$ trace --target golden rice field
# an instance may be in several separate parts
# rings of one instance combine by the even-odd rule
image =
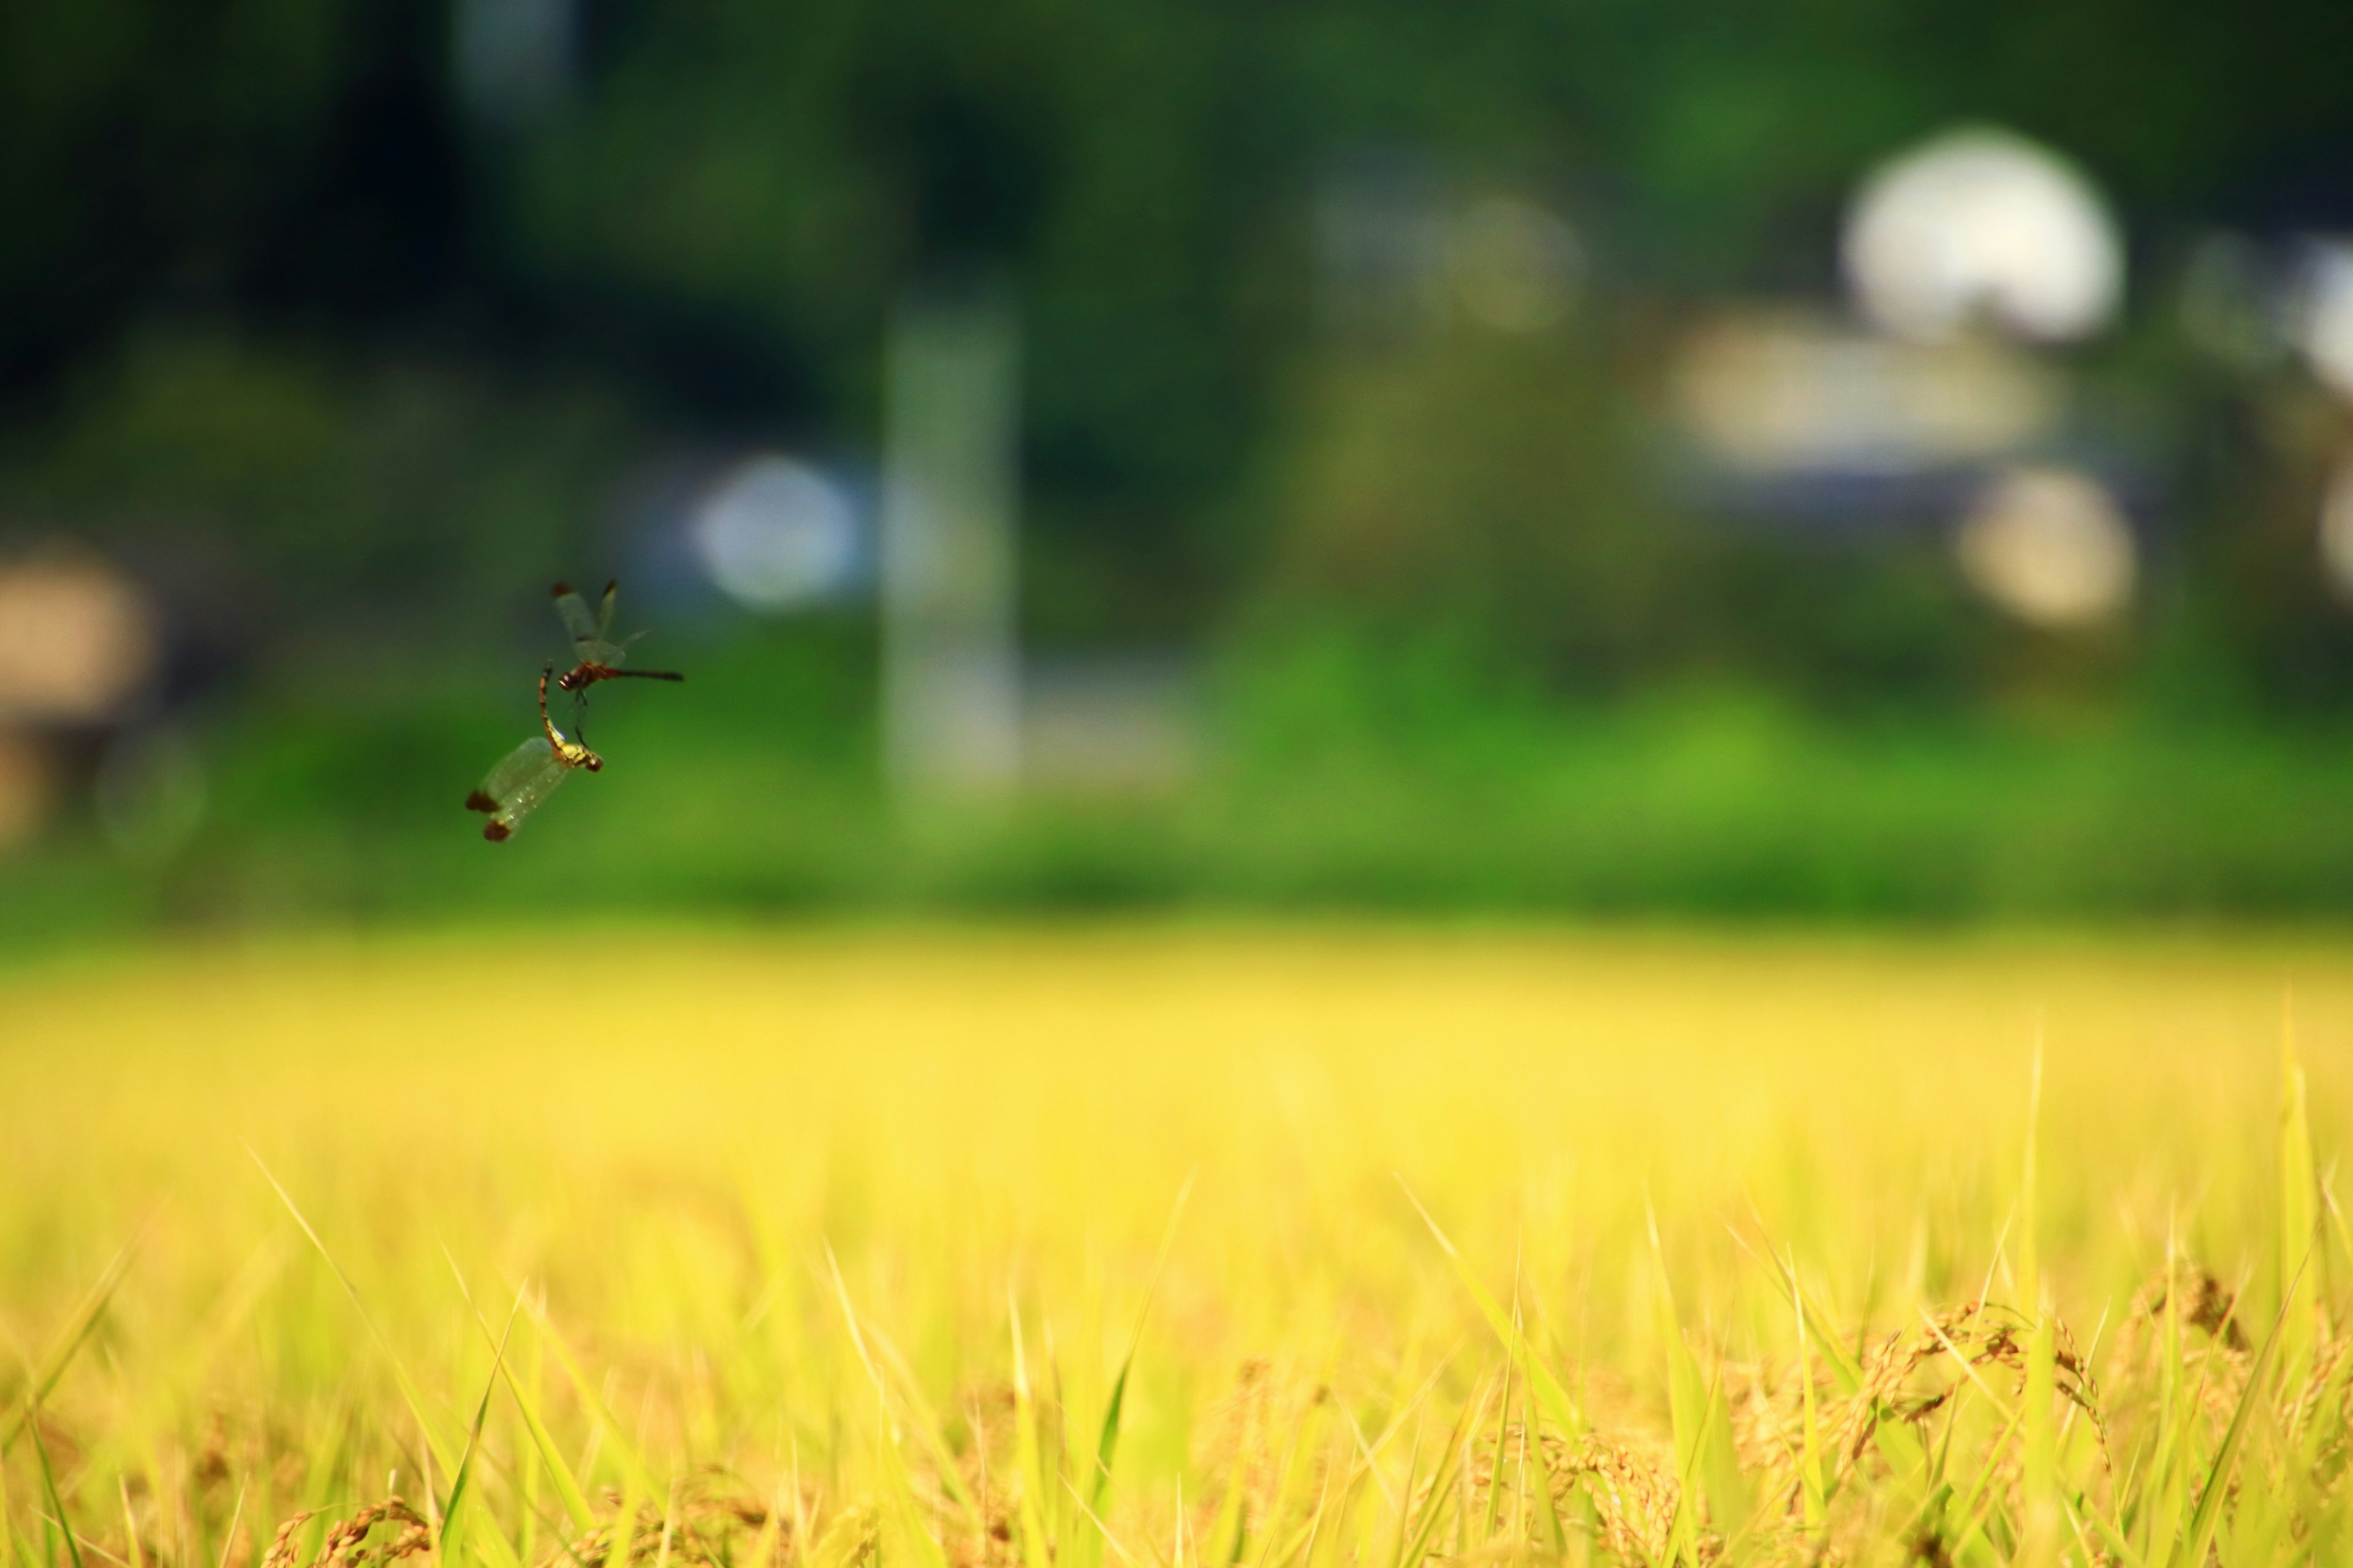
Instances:
[[[2353,1557],[2345,1471],[2353,1250],[2336,1196],[2353,1071],[2353,947],[2177,941],[1887,942],[1475,931],[605,933],[209,949],[58,963],[0,978],[0,1568],[1409,1568],[1493,1563],[2284,1564]]]

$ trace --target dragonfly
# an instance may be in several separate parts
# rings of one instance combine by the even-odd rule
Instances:
[[[581,595],[567,583],[556,582],[552,590],[555,609],[573,639],[575,664],[555,681],[560,690],[579,695],[599,681],[620,678],[637,678],[678,682],[684,679],[679,672],[622,668],[628,648],[643,632],[616,644],[610,637],[617,589],[617,581],[607,581],[594,616]]]
[[[554,669],[552,663],[543,667],[538,683],[538,701],[543,732],[527,739],[496,764],[465,800],[468,809],[488,815],[482,836],[491,842],[503,842],[574,771],[599,772],[603,758],[580,742],[567,739],[553,723],[547,710],[547,689]]]

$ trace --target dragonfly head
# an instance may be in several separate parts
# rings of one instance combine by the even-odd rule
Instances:
[[[603,759],[599,754],[582,746],[580,750],[580,760],[578,765],[592,773],[599,772],[603,765]]]

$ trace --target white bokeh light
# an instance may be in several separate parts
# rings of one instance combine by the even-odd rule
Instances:
[[[1963,573],[1976,588],[2002,609],[2027,623],[2052,630],[2084,627],[2112,619],[2128,605],[2137,573],[2132,531],[2115,499],[2098,480],[2075,469],[2053,467],[2021,467],[2000,475],[1989,485],[1961,525],[1956,546]]]
[[[2295,314],[2295,340],[2318,378],[2338,396],[2353,401],[2353,242],[2337,239],[2315,242],[2306,254]]]
[[[2323,501],[2318,539],[2322,563],[2331,587],[2343,599],[2353,603],[2353,458],[2342,458],[2334,472]]]
[[[860,549],[857,505],[841,485],[811,464],[772,454],[746,460],[717,485],[698,508],[688,526],[697,557],[712,584],[735,601],[761,610],[782,610],[828,598],[846,589],[857,569]]]
[[[1841,247],[1848,279],[1862,309],[1889,331],[1922,340],[1942,339],[1980,317],[2031,341],[2064,342],[2089,336],[2114,319],[2123,290],[2123,256],[2114,222],[2090,182],[2059,156],[2010,132],[1968,127],[1947,132],[1883,164],[1868,177],[1850,209]]]

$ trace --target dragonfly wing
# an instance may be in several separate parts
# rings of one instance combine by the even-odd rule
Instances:
[[[599,641],[608,641],[616,610],[617,580],[609,580],[601,597],[596,628]]]
[[[492,769],[468,802],[470,807],[489,815],[484,836],[498,841],[509,836],[563,781],[571,771],[544,737],[533,737],[520,744]]]
[[[557,584],[554,597],[554,607],[575,647],[575,661],[596,661],[596,651],[603,642],[599,624],[580,595],[566,584]],[[609,611],[610,594],[606,601]]]

